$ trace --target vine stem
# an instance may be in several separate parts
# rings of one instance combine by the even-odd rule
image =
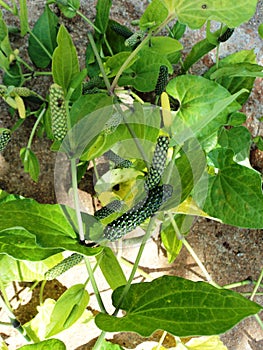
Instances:
[[[117,84],[120,77],[125,70],[133,59],[134,59],[137,54],[145,45],[150,39],[152,35],[152,32],[150,32],[136,48],[129,56],[126,60],[122,65],[114,79],[111,85],[110,90],[112,94]]]
[[[131,272],[128,280],[118,301],[117,305],[113,314],[113,317],[117,315],[120,309],[121,304],[123,300],[126,296],[130,288],[132,282],[137,271],[139,263],[140,260],[142,255],[147,241],[150,237],[152,233],[152,229],[154,226],[155,220],[155,216],[152,216],[150,220],[145,234],[142,241],[137,255]]]
[[[76,164],[76,160],[77,159],[74,158],[70,159],[71,171],[72,180],[73,194],[75,210],[77,218],[78,228],[79,239],[80,241],[84,241],[85,240],[83,224],[81,214],[79,200],[78,192],[77,175]]]
[[[260,286],[261,282],[263,278],[263,270],[262,268],[260,275],[258,279],[251,295],[250,300],[253,300],[255,295],[256,295],[257,291]]]
[[[27,146],[27,150],[31,149],[31,147],[34,135],[36,131],[37,127],[41,120],[43,116],[46,111],[46,108],[44,108],[39,115],[34,125],[30,134],[30,135]],[[27,151],[25,154],[25,163],[28,159],[28,157],[29,153]]]
[[[104,69],[101,59],[96,46],[95,42],[91,33],[88,33],[88,38],[90,42],[91,46],[97,61],[106,86],[107,90],[110,96],[112,94],[111,92],[111,88],[110,83]]]
[[[108,313],[107,312],[101,297],[99,291],[94,275],[94,273],[90,263],[89,258],[85,258],[85,262],[86,266],[90,279],[94,293],[100,308],[101,312],[106,313]]]
[[[138,268],[139,263],[147,241],[150,237],[152,232],[152,228],[154,225],[155,220],[155,216],[151,217],[151,218],[147,228],[146,234],[144,236],[142,241],[135,261],[133,267],[126,285],[125,286],[115,309],[113,316],[117,315],[120,309],[121,304],[123,300],[126,296],[130,288],[132,281],[133,280],[135,275]],[[105,331],[102,331],[95,344],[93,348],[93,350],[100,350],[102,347],[102,343],[105,339],[106,333]]]
[[[182,241],[183,244],[196,262],[199,267],[205,276],[205,277],[210,284],[218,288],[222,288],[217,284],[215,283],[203,264],[199,258],[190,245],[181,233],[174,219],[173,215],[169,212],[167,212],[168,216],[169,216],[170,220],[175,232],[178,239]]]

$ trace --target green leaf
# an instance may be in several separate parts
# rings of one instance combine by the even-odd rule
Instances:
[[[151,24],[151,28],[154,29],[158,27],[161,23],[163,23],[168,16],[169,13],[164,1],[160,0],[153,0],[148,6],[143,14],[140,19],[140,28],[145,30],[148,29],[150,23]]]
[[[95,255],[99,253],[102,248],[89,248],[79,244],[77,235],[70,224],[66,216],[72,221],[75,228],[76,226],[75,211],[67,207],[58,205],[40,204],[31,199],[23,199],[21,200],[15,200],[0,204],[0,217],[2,218],[0,222],[0,230],[1,234],[6,228],[10,235],[14,230],[14,235],[20,227],[23,231],[24,238],[29,242],[31,248],[35,243],[35,248],[39,248],[39,252],[33,252],[27,259],[33,261],[38,259],[36,255],[42,255],[42,260],[61,251],[66,250],[78,252],[84,255]],[[14,244],[17,244],[16,249],[12,250],[13,257],[20,259],[17,255],[23,255],[22,249],[27,250],[27,246],[20,245],[18,238],[17,243],[14,239]],[[99,225],[98,221],[90,215],[85,214],[83,219],[88,221],[87,226],[87,232],[91,231],[94,224]],[[3,234],[4,241],[6,241],[6,235]],[[1,252],[5,254],[5,246]],[[98,232],[100,227],[96,226]],[[103,229],[101,224],[101,231]]]
[[[43,13],[38,19],[33,28],[32,33],[29,37],[28,47],[28,51],[30,58],[35,65],[40,68],[45,68],[49,65],[51,61],[51,57],[57,45],[56,42],[56,38],[58,30],[58,19],[56,15],[51,11],[47,5],[46,5]],[[45,50],[41,47],[44,46]],[[36,41],[35,37],[38,39]]]
[[[226,129],[222,129],[218,139],[218,144],[222,147],[224,147],[232,150],[236,156],[237,161],[240,161],[249,158],[249,154],[251,143],[251,135],[249,131],[245,127],[241,126],[237,126],[228,130]]]
[[[258,65],[254,64],[244,63],[236,63],[238,64],[234,64],[220,68],[213,73],[211,74],[210,78],[213,80],[218,80],[216,79],[226,76],[233,78],[231,77],[263,77],[263,72],[261,72],[263,68],[263,66]]]
[[[76,322],[80,318],[87,306],[89,301],[89,294],[85,289],[85,285],[81,284],[77,284],[69,288],[67,291],[63,293],[57,301],[53,310],[50,318],[50,322],[46,330],[46,337],[50,337],[68,328]]]
[[[160,37],[155,37],[151,38],[150,43],[150,45],[146,45],[142,48],[141,53],[143,56],[145,53],[155,55],[161,54],[164,56],[168,55],[183,49],[183,47],[181,43],[177,40],[172,38],[158,36]]]
[[[60,253],[52,256],[42,261],[18,261],[7,255],[3,254],[0,255],[0,269],[1,279],[3,283],[7,284],[13,281],[22,281],[26,282],[35,281],[40,281],[44,280],[44,276],[45,272],[64,259],[63,255]]]
[[[223,87],[216,83],[199,76],[183,75],[170,80],[166,88],[167,93],[179,101],[180,107],[176,113],[172,126],[172,130],[175,140],[180,144],[190,137],[194,134],[203,145],[205,147],[207,141],[206,140],[217,131],[220,126],[227,123],[227,117],[229,113],[238,110],[241,106],[234,101],[238,96],[242,94],[244,90],[241,90],[233,96]]]
[[[206,167],[206,161],[203,150],[198,142],[195,138],[191,139],[186,140],[174,162],[174,164],[170,163],[166,168],[162,177],[163,183],[170,183],[173,187],[173,193],[171,199],[166,202],[163,206],[165,210],[176,207],[188,197],[199,180],[203,173]]]
[[[109,57],[106,61],[104,65],[105,70],[109,78],[115,76],[118,72],[120,68],[130,55],[130,52],[124,51],[126,52],[120,52],[111,57]],[[126,69],[127,69],[139,58],[135,56],[127,66]]]
[[[231,3],[227,0],[218,1],[210,0],[205,1],[199,0],[194,2],[191,0],[185,0],[183,1],[175,2],[175,11],[179,21],[187,25],[192,29],[196,29],[201,27],[208,20],[214,20],[226,24],[230,28],[234,28],[247,21],[254,15],[256,8],[257,0],[246,0],[238,2],[231,2]]]
[[[237,164],[234,164],[223,167],[218,173],[218,174],[210,178],[208,196],[205,204],[203,210],[209,214],[210,216],[218,218],[227,224],[247,228],[263,228],[263,206],[262,183],[260,174],[254,170]]]
[[[22,85],[24,80],[20,63],[18,61],[14,61],[12,65],[10,65],[8,69],[5,73],[3,77],[3,81],[4,85],[9,86],[20,86]]]
[[[79,72],[79,67],[78,58],[77,54],[76,49],[69,34],[64,26],[65,25],[61,25],[57,37],[57,41],[58,45],[55,50],[53,55],[52,66],[52,73],[54,82],[61,86],[66,93],[70,86],[71,82]]]
[[[186,29],[186,25],[181,23],[178,21],[176,21],[176,22],[170,30],[170,34],[173,38],[178,40],[182,38],[183,34],[184,34]]]
[[[26,148],[22,148],[20,151],[20,157],[22,161],[24,168],[24,170],[27,174],[28,172],[33,180],[33,181],[38,182],[39,172],[40,174],[40,168],[38,159],[35,154],[31,149]]]
[[[100,30],[101,34],[104,34],[106,31],[108,25],[110,10],[112,3],[112,1],[110,0],[98,0],[97,3],[96,7],[96,11],[95,26]]]
[[[109,285],[113,290],[127,283],[125,276],[121,267],[116,257],[110,248],[106,247],[105,246],[101,254],[96,257],[99,263],[100,268],[105,278]]]
[[[223,333],[231,328],[245,317],[255,314],[261,310],[261,306],[243,297],[239,294],[235,292],[222,289],[218,289],[207,283],[201,282],[195,282],[174,276],[164,276],[147,283],[132,284],[126,296],[119,307],[126,312],[124,317],[119,318],[101,313],[96,316],[95,321],[98,327],[103,330],[111,332],[130,331],[138,333],[143,336],[149,336],[156,330],[161,329],[180,337],[199,335],[213,335]],[[121,297],[124,287],[120,287],[113,292],[112,298],[114,307],[117,306]]]
[[[59,8],[65,16],[69,18],[73,18],[76,14],[80,6],[80,0],[66,0],[67,4],[65,5],[58,3]]]
[[[129,85],[133,86],[137,90],[143,92],[148,92],[154,90],[159,74],[159,70],[161,65],[165,65],[169,68],[169,73],[172,73],[172,67],[168,59],[165,55],[161,55],[161,53],[157,54],[152,54],[148,52],[144,52],[140,58],[130,67],[129,72],[131,73],[125,73],[121,76],[119,81],[119,85],[123,86],[124,85]]]
[[[162,225],[161,235],[161,239],[164,246],[167,252],[168,263],[173,263],[173,262],[176,258],[180,252],[182,247],[182,241],[178,239],[172,224],[171,225],[170,220],[166,220]],[[184,215],[179,214],[174,217],[174,218],[177,223],[177,224],[180,229],[180,225],[178,225],[178,220],[181,224],[186,216]],[[180,233],[184,234],[182,231]]]
[[[80,98],[74,102],[70,111],[70,115],[71,123],[72,126],[76,124],[78,122],[84,117],[88,118],[89,114],[106,106],[108,106],[112,105],[113,101],[113,97],[109,96],[106,94],[102,93],[98,93],[93,95],[92,94],[80,96]],[[95,114],[92,114],[92,118],[96,119],[98,115],[98,114],[93,113]]]
[[[62,350],[66,350],[66,348],[65,344],[61,341],[57,339],[48,339],[50,340],[45,340],[41,342],[34,344],[26,345],[19,348],[19,350],[46,350],[51,349]]]
[[[233,112],[235,113],[231,113],[231,115],[229,117],[227,125],[232,126],[239,126],[246,122],[247,117],[246,116],[244,113],[238,112]]]
[[[215,45],[210,43],[207,38],[206,38],[202,40],[193,45],[191,50],[184,60],[182,67],[183,73],[186,73],[192,65],[198,61],[206,54],[212,50],[216,47]]]
[[[8,29],[2,17],[2,12],[0,12],[0,67],[5,70],[8,70],[9,68],[9,58],[13,51],[10,44],[8,33]]]
[[[260,37],[261,37],[262,40],[263,38],[263,23],[261,23],[258,28],[258,32]]]
[[[256,65],[256,56],[253,50],[243,50],[232,54],[226,57],[219,61],[218,74],[222,73],[222,77],[218,77],[217,82],[224,87],[233,94],[243,88],[247,89],[248,91],[237,98],[237,102],[243,104],[247,99],[254,85],[255,77],[251,76],[242,76],[242,71],[246,71],[248,68],[252,73],[253,71],[257,72],[260,70],[260,66]],[[217,68],[215,64],[205,73],[204,77],[211,79],[212,74],[217,74]],[[236,68],[239,72],[240,76],[231,76],[232,68],[235,69]],[[225,77],[223,74],[225,71],[227,74]]]
[[[56,254],[59,250],[53,249],[42,248],[36,241],[36,236],[25,229],[21,227],[11,227],[13,228],[5,229],[0,231],[0,254],[8,254],[16,259],[37,261],[45,259],[51,255]]]

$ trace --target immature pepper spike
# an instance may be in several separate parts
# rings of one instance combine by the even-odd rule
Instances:
[[[50,88],[50,105],[51,115],[52,129],[54,136],[55,140],[62,141],[66,135],[68,131],[67,124],[67,115],[65,103],[65,98],[64,93],[62,87],[57,84],[52,84]]]

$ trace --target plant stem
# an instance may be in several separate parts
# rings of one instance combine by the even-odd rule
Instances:
[[[102,331],[95,344],[93,348],[93,350],[101,350],[102,348],[102,342],[104,341],[106,334],[106,332],[104,331]]]
[[[144,271],[140,268],[138,266],[137,271],[142,277],[143,277],[149,280],[153,280],[153,277],[149,274]],[[119,259],[120,263],[121,263],[127,266],[128,267],[133,268],[134,265],[124,258],[122,257],[117,258]]]
[[[7,4],[3,1],[1,0],[0,1],[0,6],[1,6],[12,13],[13,15],[17,15],[17,9],[14,5],[13,9]]]
[[[36,131],[37,127],[46,111],[46,108],[43,108],[43,109],[39,115],[34,125],[30,134],[29,140],[28,141],[27,148],[30,149],[32,144],[33,138]]]
[[[151,218],[147,228],[147,230],[144,236],[141,244],[135,261],[130,275],[126,285],[125,286],[119,299],[117,305],[113,314],[113,317],[117,315],[123,300],[126,296],[130,288],[132,282],[137,271],[139,263],[147,241],[150,237],[152,233],[152,229],[154,225],[155,220],[155,216],[151,217]]]
[[[88,38],[90,42],[91,46],[97,61],[104,81],[109,94],[111,95],[111,87],[108,78],[106,74],[100,57],[95,43],[93,37],[91,33],[88,33]]]
[[[34,135],[36,131],[37,127],[41,120],[43,116],[46,111],[46,109],[44,108],[39,115],[32,129],[28,142],[26,149],[28,150],[32,148],[31,147]],[[26,162],[28,159],[29,153],[27,152],[25,153],[25,157],[24,161]]]
[[[104,305],[98,288],[91,265],[89,260],[86,256],[85,261],[85,262],[90,279],[94,293],[96,297],[98,304],[100,308],[101,312],[106,313],[107,313],[106,309]]]
[[[256,319],[262,330],[263,330],[263,322],[260,318],[258,314],[254,315],[254,316]]]
[[[96,32],[100,34],[102,34],[99,28],[96,27],[91,21],[92,20],[90,20],[83,14],[79,11],[77,9],[76,13],[90,25],[91,25]]]
[[[167,212],[175,232],[178,239],[182,241],[183,244],[196,262],[199,267],[205,276],[205,277],[210,284],[218,288],[222,288],[214,282],[212,278],[207,271],[205,267],[192,248],[185,238],[181,233],[174,219],[173,215],[169,212]]]
[[[113,92],[117,84],[120,77],[125,70],[128,66],[129,64],[135,57],[138,53],[145,45],[150,39],[152,35],[151,31],[136,48],[135,50],[131,52],[131,53],[124,63],[122,65],[114,79],[111,85],[110,90],[113,94]]]
[[[160,350],[162,346],[164,340],[167,334],[167,331],[164,331],[160,339],[156,348],[156,350]]]
[[[15,327],[17,331],[19,331],[27,341],[31,341],[30,337],[26,334],[23,328],[18,321],[13,313],[13,311],[8,299],[6,292],[1,279],[0,280],[0,290],[2,294],[2,296],[0,296],[0,306],[2,306],[2,308],[7,314],[11,322],[11,325]]]
[[[76,159],[72,158],[74,159],[70,159],[71,169],[72,182],[73,194],[75,209],[76,214],[77,218],[78,228],[79,239],[80,241],[84,241],[85,240],[83,224],[81,214],[79,201],[78,192],[77,176],[76,163]]]
[[[40,305],[42,305],[44,301],[43,298],[43,294],[45,286],[47,281],[45,280],[43,280],[40,287],[39,297]]]
[[[253,291],[251,295],[250,300],[254,300],[253,299],[260,285],[263,278],[263,269],[262,269],[259,277]]]

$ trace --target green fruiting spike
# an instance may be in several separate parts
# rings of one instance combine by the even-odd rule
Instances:
[[[163,185],[161,186],[157,186],[149,191],[146,198],[141,201],[131,209],[116,219],[106,226],[103,234],[105,238],[111,241],[114,241],[122,237],[134,229],[142,223],[148,218],[154,215],[158,211],[162,204],[168,200],[172,196],[173,189],[171,185]]]
[[[160,66],[159,74],[155,88],[155,91],[156,95],[161,95],[163,91],[164,91],[168,81],[168,67],[164,65]]]
[[[84,257],[81,255],[77,253],[73,253],[73,254],[66,258],[56,265],[47,271],[44,276],[46,280],[52,280],[56,278],[74,266],[78,264],[82,261]]]
[[[115,153],[111,150],[110,150],[106,152],[105,151],[104,155],[107,159],[111,161],[115,164],[115,168],[128,168],[132,167],[133,163],[132,162],[121,157]]]
[[[12,96],[14,92],[14,96],[16,94],[22,97],[28,97],[34,95],[35,95],[35,93],[26,87],[15,87],[12,91],[12,93],[10,95]]]
[[[130,29],[123,25],[115,21],[111,21],[110,24],[110,28],[116,33],[126,39],[127,39],[134,34],[133,33]]]
[[[115,131],[122,121],[122,116],[117,112],[111,116],[111,117],[105,124],[104,133],[108,135],[113,133]]]
[[[61,87],[57,84],[52,84],[50,88],[50,105],[51,115],[52,129],[55,140],[62,141],[66,135],[68,130],[67,127],[67,114],[66,110],[64,93],[62,87]]]
[[[82,92],[83,94],[87,94],[91,91],[96,88],[105,88],[105,84],[102,78],[95,76],[96,77],[92,77],[89,81],[83,83],[82,86]]]
[[[165,136],[161,136],[157,138],[157,143],[155,148],[151,166],[149,172],[146,177],[145,184],[145,188],[147,191],[153,188],[157,185],[159,184],[162,175],[164,170],[167,157],[167,154],[169,146],[169,137]]]
[[[145,31],[144,30],[140,30],[136,32],[127,39],[125,41],[125,46],[129,47],[133,47],[134,46],[143,40],[143,39],[145,35]]]
[[[116,212],[118,212],[122,209],[123,205],[123,201],[118,200],[114,200],[105,206],[95,212],[94,215],[98,220],[104,219]]]
[[[234,28],[227,28],[225,32],[221,35],[219,36],[217,40],[218,40],[219,44],[221,42],[225,42],[231,37],[234,32]]]
[[[11,138],[11,131],[8,129],[2,129],[2,133],[0,130],[0,152],[1,152],[5,149]]]

